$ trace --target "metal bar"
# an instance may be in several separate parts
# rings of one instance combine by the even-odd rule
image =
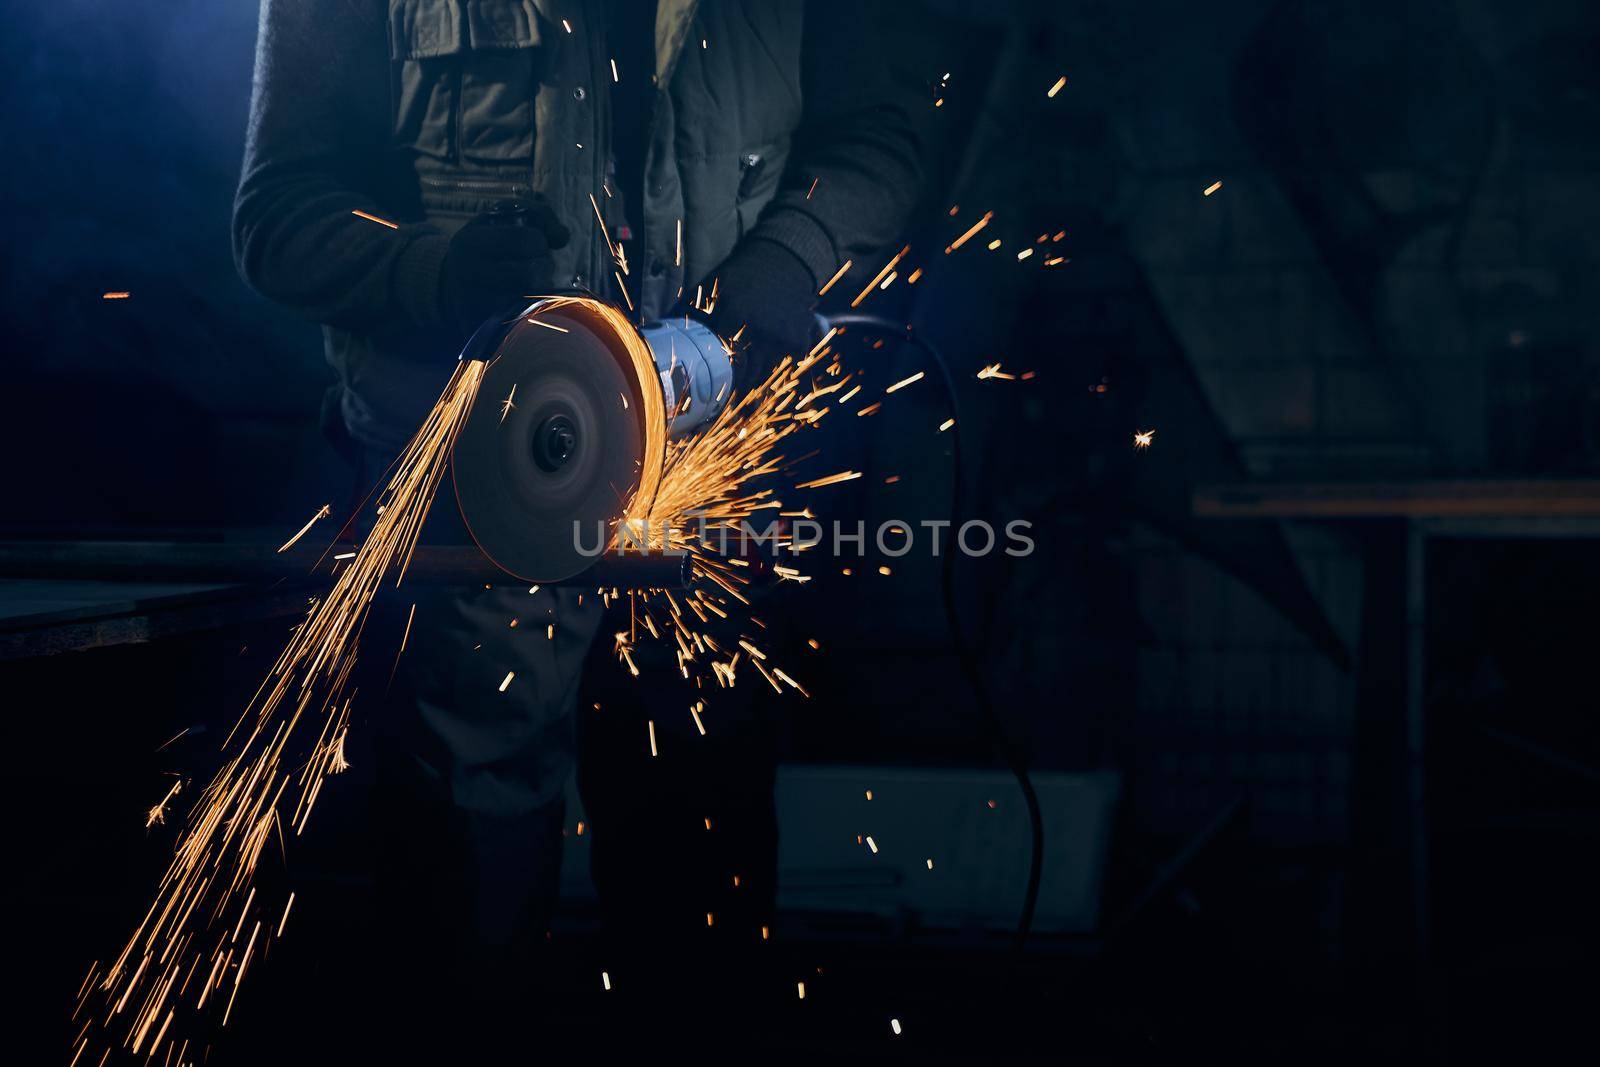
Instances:
[[[1195,516],[1217,518],[1458,518],[1579,517],[1600,516],[1600,480],[1429,480],[1382,482],[1241,483],[1197,486],[1192,500]]]

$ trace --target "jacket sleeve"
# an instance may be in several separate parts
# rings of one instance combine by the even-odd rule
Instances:
[[[358,216],[356,210],[384,217],[374,195],[382,161],[389,150],[390,114],[386,7],[380,0],[262,0],[247,142],[232,224],[234,255],[241,277],[258,292],[317,322],[356,329],[440,323],[439,282],[447,238],[432,226],[402,222],[396,230]]]
[[[859,264],[897,239],[919,197],[932,103],[927,87],[910,71],[895,23],[915,4],[846,1],[807,4],[802,48],[804,112],[781,187],[749,235],[781,244],[804,262],[820,287],[848,258]]]

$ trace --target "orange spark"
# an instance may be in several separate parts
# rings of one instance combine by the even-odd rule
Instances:
[[[166,805],[180,792],[182,785],[182,779],[177,779],[161,800],[147,812],[146,830],[157,824],[164,824]]]
[[[393,230],[398,230],[399,227],[397,223],[391,221],[358,209],[353,209],[351,213],[356,216]]]
[[[447,464],[450,450],[476,396],[485,365],[458,364],[437,404],[389,472],[370,534],[326,593],[316,598],[270,672],[222,743],[224,762],[194,803],[148,912],[94,987],[105,999],[97,1040],[139,1051],[153,1033],[158,1047],[181,1014],[204,1011],[212,993],[232,985],[220,1022],[226,1026],[239,987],[261,940],[267,916],[256,904],[255,870],[273,831],[303,831],[326,777],[342,769],[357,646],[375,593],[387,577],[402,578]],[[209,961],[208,978],[190,995],[188,981]],[[240,944],[241,931],[253,919],[250,937]],[[116,1019],[132,1006],[130,1019]]]
[[[860,478],[862,474],[858,471],[846,471],[797,484],[794,488],[799,489],[817,488]]]
[[[853,261],[847,259],[839,268],[835,273],[820,289],[818,295],[821,296],[826,294],[844,275],[851,268]]]
[[[993,211],[988,211],[977,222],[945,248],[945,254],[949,254],[958,249],[989,224],[993,216]]]
[[[856,298],[851,301],[851,308],[857,307],[871,292],[886,275],[890,274],[909,250],[909,245],[902,248],[872,279]]]
[[[285,552],[300,540],[312,527],[315,523],[328,516],[331,512],[331,505],[325,504],[286,542],[276,551],[280,554]]]

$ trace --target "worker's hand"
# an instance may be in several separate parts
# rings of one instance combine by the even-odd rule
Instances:
[[[554,266],[551,251],[565,246],[569,238],[568,230],[545,199],[538,198],[516,204],[514,210],[501,210],[477,216],[453,235],[446,250],[441,276],[443,312],[465,333],[517,298],[547,292],[554,287]]]
[[[742,392],[760,383],[783,355],[804,356],[819,338],[815,310],[817,285],[805,264],[787,248],[767,239],[754,238],[744,241],[716,272],[718,299],[709,317],[711,326],[725,339],[740,335],[735,345],[735,388]]]

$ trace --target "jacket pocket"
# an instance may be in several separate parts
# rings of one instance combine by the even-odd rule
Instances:
[[[532,159],[534,145],[535,51],[541,41],[533,0],[468,0],[465,8],[470,50],[463,60],[460,93],[459,146],[463,159],[490,163]]]
[[[532,159],[534,141],[535,52],[541,38],[533,0],[466,0],[389,0],[391,57],[395,65],[395,137],[398,145],[441,160],[498,163]]]
[[[453,139],[459,82],[458,62],[466,37],[458,6],[450,0],[389,0],[389,41],[393,75],[394,142],[400,147],[442,160],[454,157]]]

